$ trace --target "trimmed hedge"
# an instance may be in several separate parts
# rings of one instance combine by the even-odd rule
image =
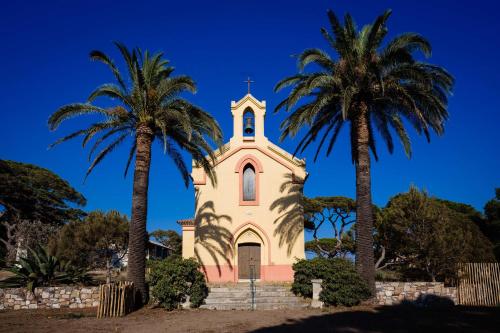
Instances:
[[[206,284],[204,275],[199,271],[199,265],[197,261],[193,259],[184,259],[178,256],[171,256],[163,260],[151,262],[151,271],[149,277],[149,285],[151,289],[153,298],[162,306],[169,310],[180,308],[182,303],[185,302],[188,295],[192,307],[198,307],[203,304],[204,299],[208,296],[208,289]]]
[[[371,292],[366,284],[356,271],[353,264],[348,260],[337,258],[330,259],[318,257],[310,260],[303,259],[298,261],[293,265],[294,272],[294,281],[292,287],[292,291],[297,295],[305,297],[312,297],[312,279],[322,279],[322,291],[319,299],[328,305],[336,305],[351,306],[359,304],[361,301],[370,298]]]

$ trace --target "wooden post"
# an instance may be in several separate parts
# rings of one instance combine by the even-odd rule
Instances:
[[[99,286],[99,305],[97,311],[97,318],[112,317],[123,316],[131,312],[132,308],[134,294],[133,289],[134,287],[132,282],[126,281],[117,283],[103,284]]]
[[[500,302],[500,263],[460,263],[458,266],[458,272],[457,291],[459,304],[474,306],[497,306]]]

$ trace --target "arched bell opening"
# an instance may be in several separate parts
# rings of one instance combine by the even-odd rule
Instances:
[[[255,115],[253,111],[250,107],[247,107],[244,112],[243,115],[243,136],[248,137],[253,137],[255,134]]]

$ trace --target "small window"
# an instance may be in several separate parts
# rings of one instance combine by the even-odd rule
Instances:
[[[251,164],[247,164],[244,169],[243,174],[243,200],[246,201],[256,201],[255,180],[256,176],[255,171],[252,165]]]

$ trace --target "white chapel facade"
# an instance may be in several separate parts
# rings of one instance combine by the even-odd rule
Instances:
[[[294,157],[268,140],[264,131],[264,121],[266,110],[266,102],[258,100],[249,93],[240,100],[231,102],[231,111],[233,118],[233,135],[229,142],[215,152],[216,160],[214,168],[217,178],[217,184],[213,186],[202,168],[193,163],[192,177],[195,188],[195,215],[193,219],[181,220],[177,222],[182,225],[183,246],[182,255],[186,258],[192,257],[198,259],[209,282],[233,282],[244,281],[252,278],[262,281],[293,281],[292,264],[298,259],[304,258],[304,233],[301,194],[307,174],[305,170],[305,161]]]

